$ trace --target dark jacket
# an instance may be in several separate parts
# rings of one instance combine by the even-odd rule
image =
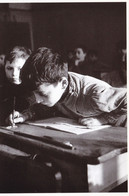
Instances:
[[[4,71],[2,70],[0,74],[0,124],[4,126],[5,120],[13,110],[13,104],[14,96],[16,101],[15,104],[15,110],[20,111],[18,112],[22,111],[30,106],[29,100],[28,97],[30,97],[30,94],[27,88],[21,84],[19,85],[11,84],[6,77]]]

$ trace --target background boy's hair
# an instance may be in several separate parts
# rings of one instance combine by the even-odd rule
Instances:
[[[35,85],[35,87],[40,85],[44,82],[53,83],[60,81],[61,78],[64,77],[68,78],[68,66],[66,62],[63,57],[59,54],[55,52],[51,49],[44,47],[40,47],[42,48],[38,48],[35,52],[33,52],[27,60],[22,70],[21,74],[21,78],[24,84],[25,83],[31,83],[31,85]]]
[[[85,54],[86,52],[87,54],[87,47],[86,49],[85,45],[81,44],[77,44],[74,48],[74,50],[78,48],[81,48]]]
[[[6,56],[5,60],[5,64],[7,60],[8,61],[11,63],[16,59],[18,58],[22,58],[26,60],[30,55],[31,54],[31,50],[28,48],[21,46],[16,46],[10,50]]]

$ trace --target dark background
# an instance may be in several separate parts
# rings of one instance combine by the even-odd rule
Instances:
[[[20,4],[13,4],[15,3],[7,4],[0,4],[0,16],[4,11],[5,15],[8,13],[8,16],[4,17],[4,21],[0,19],[0,32],[3,28],[5,33],[0,33],[0,39],[1,47],[2,49],[7,50],[14,44],[22,44],[22,43],[33,50],[41,46],[46,46],[54,48],[60,51],[60,52],[67,53],[67,51],[72,49],[77,44],[84,44],[87,49],[93,49],[98,50],[99,58],[110,67],[115,66],[113,64],[116,52],[116,43],[121,40],[126,40],[126,2],[104,3],[83,3],[33,3],[29,4],[24,2],[24,6],[20,6]],[[18,15],[20,10],[22,21],[19,22],[18,19],[20,20]],[[30,14],[31,20],[27,21],[28,13]],[[9,19],[9,14],[11,15]],[[31,24],[31,29],[30,26],[30,22]]]

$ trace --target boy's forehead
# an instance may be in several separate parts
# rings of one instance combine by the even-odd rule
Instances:
[[[20,67],[24,65],[25,61],[25,59],[21,58],[17,58],[19,59],[15,59],[11,62],[7,60],[5,66],[18,67]]]
[[[6,55],[2,54],[1,53],[0,58],[5,58],[5,56]]]
[[[44,90],[50,87],[51,84],[47,82],[43,82],[43,83],[39,85],[40,84],[36,82],[37,88],[39,90]]]
[[[83,49],[80,47],[81,48],[77,48],[76,47],[75,52],[83,52],[84,53]]]
[[[53,83],[43,82],[43,83],[39,85],[38,83],[37,86],[37,90],[44,92],[48,91],[54,88],[56,87],[54,86],[58,86],[56,84],[58,83]]]

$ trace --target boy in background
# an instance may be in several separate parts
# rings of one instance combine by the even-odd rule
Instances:
[[[28,90],[23,87],[22,82],[20,76],[21,71],[26,61],[30,55],[31,54],[31,50],[25,47],[21,46],[15,46],[14,48],[10,50],[8,54],[6,56],[4,61],[4,65],[2,70],[0,74],[1,74],[0,77],[0,125],[4,125],[5,121],[5,120],[10,113],[12,112],[13,108],[13,102],[14,96],[16,99],[16,109],[19,111],[21,111],[21,107],[23,109],[27,108],[27,101],[21,102],[21,98]]]
[[[87,51],[85,47],[86,46],[81,45],[77,45],[74,49],[73,62],[71,66],[71,71],[81,74],[86,75],[91,75],[91,69],[88,65],[87,67]]]
[[[126,88],[116,88],[111,86],[107,83],[98,79],[88,76],[86,76],[72,72],[68,72],[68,68],[67,63],[63,60],[62,56],[48,48],[43,47],[38,49],[29,57],[24,66],[22,72],[23,82],[32,85],[35,90],[33,92],[35,99],[35,103],[39,103],[48,107],[49,108],[54,107],[68,118],[72,118],[77,120],[80,124],[84,125],[88,128],[93,128],[91,127],[109,124],[115,126],[126,126],[127,113]],[[32,119],[36,114],[32,109],[22,113],[16,113],[14,121],[16,123],[23,122]],[[12,123],[12,117],[10,114],[9,118],[9,122]],[[44,111],[42,111],[43,116],[45,117]]]

